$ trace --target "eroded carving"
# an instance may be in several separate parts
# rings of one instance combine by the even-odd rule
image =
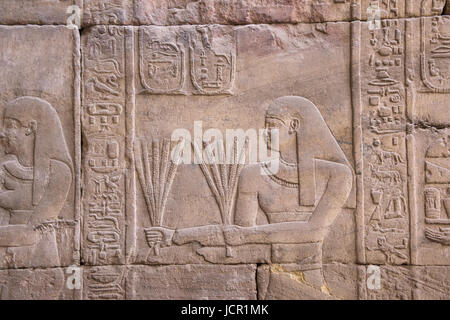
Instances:
[[[45,100],[35,97],[24,96],[16,99],[8,103],[4,110],[3,121],[3,129],[0,137],[4,147],[5,155],[0,164],[0,179],[1,183],[0,200],[0,207],[9,211],[10,217],[8,225],[0,226],[0,247],[7,247],[5,259],[10,267],[18,267],[59,266],[60,262],[58,252],[55,228],[68,225],[57,219],[66,201],[74,176],[73,165],[68,149],[59,117],[54,108]]]
[[[159,34],[160,29],[141,28],[139,31],[139,72],[142,85],[145,88],[144,92],[156,94],[183,94],[183,88],[186,75],[185,68],[185,56],[183,47],[177,44],[175,34],[171,40],[166,40],[167,34],[163,35]]]
[[[234,48],[230,48],[234,42],[231,36],[222,38],[220,45],[223,47],[225,42],[229,44],[224,48],[219,47],[218,41],[213,41],[215,40],[210,28],[206,27],[197,27],[195,33],[193,33],[190,45],[190,56],[191,80],[198,94],[214,95],[215,94],[232,94],[232,88],[234,83],[235,71],[235,57]]]
[[[436,16],[438,17],[429,18],[421,17],[421,72],[422,80],[427,89],[427,91],[437,93],[450,93],[450,18],[445,16]]]
[[[448,141],[448,136],[440,134],[427,148],[425,158],[425,176],[424,199],[425,219],[426,227],[424,232],[425,236],[428,240],[446,245],[450,245],[450,171],[450,163]]]

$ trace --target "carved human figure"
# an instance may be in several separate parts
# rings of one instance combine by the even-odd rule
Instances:
[[[41,223],[56,219],[64,205],[72,182],[73,171],[71,158],[67,147],[59,117],[55,110],[48,102],[36,97],[20,97],[7,104],[3,116],[3,127],[0,135],[0,139],[3,144],[5,156],[0,160],[0,207],[9,211],[10,216],[9,223],[0,227],[0,247],[6,248],[1,262],[11,267],[59,266],[59,260],[55,231],[44,232],[38,231]]]
[[[198,242],[206,246],[256,244],[295,244],[316,243],[321,244],[338,214],[342,209],[351,191],[353,178],[351,167],[344,154],[315,105],[305,98],[294,96],[287,96],[276,99],[268,108],[265,118],[266,129],[278,129],[279,139],[279,149],[272,151],[279,152],[280,160],[278,172],[271,172],[272,165],[268,163],[249,165],[243,171],[239,181],[234,226],[205,226],[173,230],[155,227],[145,230],[148,240],[155,240],[160,233],[161,242],[167,244],[172,242],[179,245],[191,242]],[[267,215],[268,224],[256,224],[259,209]],[[268,145],[270,149],[270,137],[269,133]]]

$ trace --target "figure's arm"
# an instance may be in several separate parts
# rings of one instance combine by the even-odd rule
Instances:
[[[208,225],[196,227],[184,228],[172,230],[166,228],[152,227],[145,230],[148,243],[162,242],[168,244],[173,242],[178,245],[182,245],[188,243],[197,242],[206,246],[221,246],[225,245],[225,241],[223,233],[224,226],[220,225]],[[256,218],[258,211],[258,203],[256,186],[257,182],[253,180],[255,168],[259,170],[259,166],[257,167],[244,169],[239,179],[237,201],[236,206],[235,223],[242,226],[254,226],[256,223]]]
[[[38,224],[48,219],[56,218],[63,206],[72,181],[70,168],[65,164],[59,161],[52,160],[50,164],[50,177],[44,195],[36,207],[28,224],[1,226],[0,229],[0,247],[30,246],[36,243],[40,239],[39,231],[36,231],[34,227]]]
[[[319,201],[309,221],[305,222],[287,222],[261,225],[245,228],[230,228],[225,234],[227,243],[231,245],[236,245],[246,243],[298,243],[315,242],[323,240],[327,233],[329,228],[341,210],[349,195],[352,187],[352,174],[350,168],[344,165],[332,162],[321,160],[316,160],[316,169],[327,173],[328,178],[326,188],[323,195]]]
[[[34,210],[33,214],[29,222],[30,225],[36,225],[41,223],[46,220],[57,218],[65,203],[72,181],[72,174],[70,168],[63,162],[55,160],[51,160],[50,165],[49,181],[46,187],[45,193]]]

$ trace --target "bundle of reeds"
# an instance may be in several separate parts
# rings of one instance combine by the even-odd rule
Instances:
[[[212,144],[208,145],[205,143],[203,144],[204,148],[203,157],[198,141],[193,141],[194,148],[197,158],[201,159],[199,165],[214,196],[218,204],[221,215],[223,225],[233,225],[233,210],[237,189],[239,177],[244,166],[245,162],[245,155],[248,143],[248,139],[239,151],[238,148],[238,142],[235,138],[233,145],[231,161],[227,161],[224,149],[223,141],[219,140],[215,142],[216,148],[212,148]],[[232,256],[231,248],[226,246],[226,256]]]
[[[150,143],[145,139],[140,139],[135,144],[135,160],[136,168],[148,211],[150,220],[152,226],[162,226],[166,204],[170,190],[176,174],[178,165],[180,161],[184,142],[179,141],[173,151],[171,140],[167,139],[160,140],[154,140]],[[158,254],[158,249],[155,245],[155,254]]]

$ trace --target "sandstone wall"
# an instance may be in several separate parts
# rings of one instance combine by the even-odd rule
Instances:
[[[450,293],[450,5],[443,0],[179,0],[0,0],[0,183],[0,299],[449,299]],[[266,153],[267,136],[280,142]],[[281,157],[269,161],[265,154],[277,155]]]

